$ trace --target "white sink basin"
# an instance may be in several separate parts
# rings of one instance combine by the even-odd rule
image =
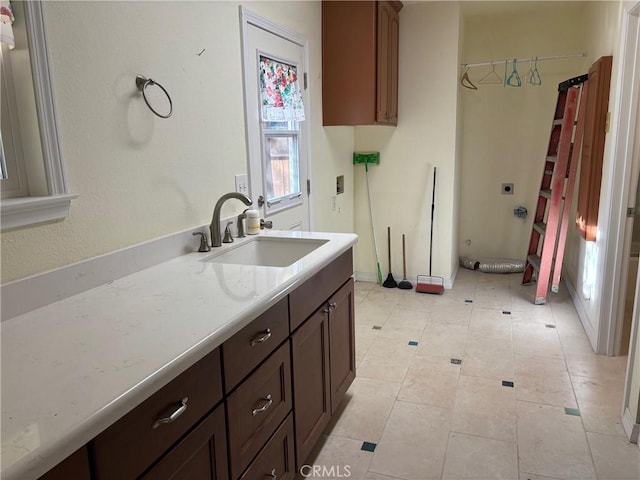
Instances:
[[[258,237],[224,251],[205,258],[203,262],[279,267],[286,267],[301,259],[329,241],[321,239],[285,238],[271,237]]]

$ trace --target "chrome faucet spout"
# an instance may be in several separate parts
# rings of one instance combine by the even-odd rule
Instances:
[[[210,230],[212,247],[219,247],[222,243],[222,236],[220,222],[220,213],[222,206],[226,200],[233,198],[242,201],[247,207],[253,204],[251,198],[239,192],[231,192],[221,196],[216,203],[214,208],[212,220],[210,226]]]

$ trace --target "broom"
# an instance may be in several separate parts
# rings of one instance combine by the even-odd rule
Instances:
[[[389,271],[388,275],[386,279],[381,286],[388,288],[394,288],[399,287],[393,276],[391,272],[391,234],[390,227],[388,227],[388,261]]]
[[[406,265],[405,242],[405,234],[403,234],[402,237],[402,246],[403,268],[403,279],[402,281],[398,283],[398,288],[401,289],[413,289],[413,285],[407,280],[406,273]]]
[[[436,277],[432,276],[432,262],[433,228],[434,219],[435,201],[436,175],[436,167],[434,166],[432,199],[431,212],[430,239],[429,264],[429,275],[418,275],[417,278],[416,292],[434,294],[442,294],[444,291],[444,279],[441,277]]]

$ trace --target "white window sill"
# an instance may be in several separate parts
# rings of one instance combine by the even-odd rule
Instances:
[[[4,199],[1,203],[1,229],[2,231],[14,228],[62,219],[69,215],[71,200],[77,198],[79,194],[60,194],[62,195],[16,198]]]

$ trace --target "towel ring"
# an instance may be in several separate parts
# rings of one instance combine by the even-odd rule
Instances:
[[[136,86],[141,92],[143,96],[145,102],[149,109],[157,116],[164,119],[169,118],[172,114],[173,109],[172,100],[169,94],[165,88],[160,84],[156,82],[151,78],[147,78],[141,75],[136,75]],[[155,86],[159,87],[163,91],[167,98],[169,102],[170,109],[168,114],[164,115],[158,112],[152,107],[147,98],[145,91],[148,86]]]

